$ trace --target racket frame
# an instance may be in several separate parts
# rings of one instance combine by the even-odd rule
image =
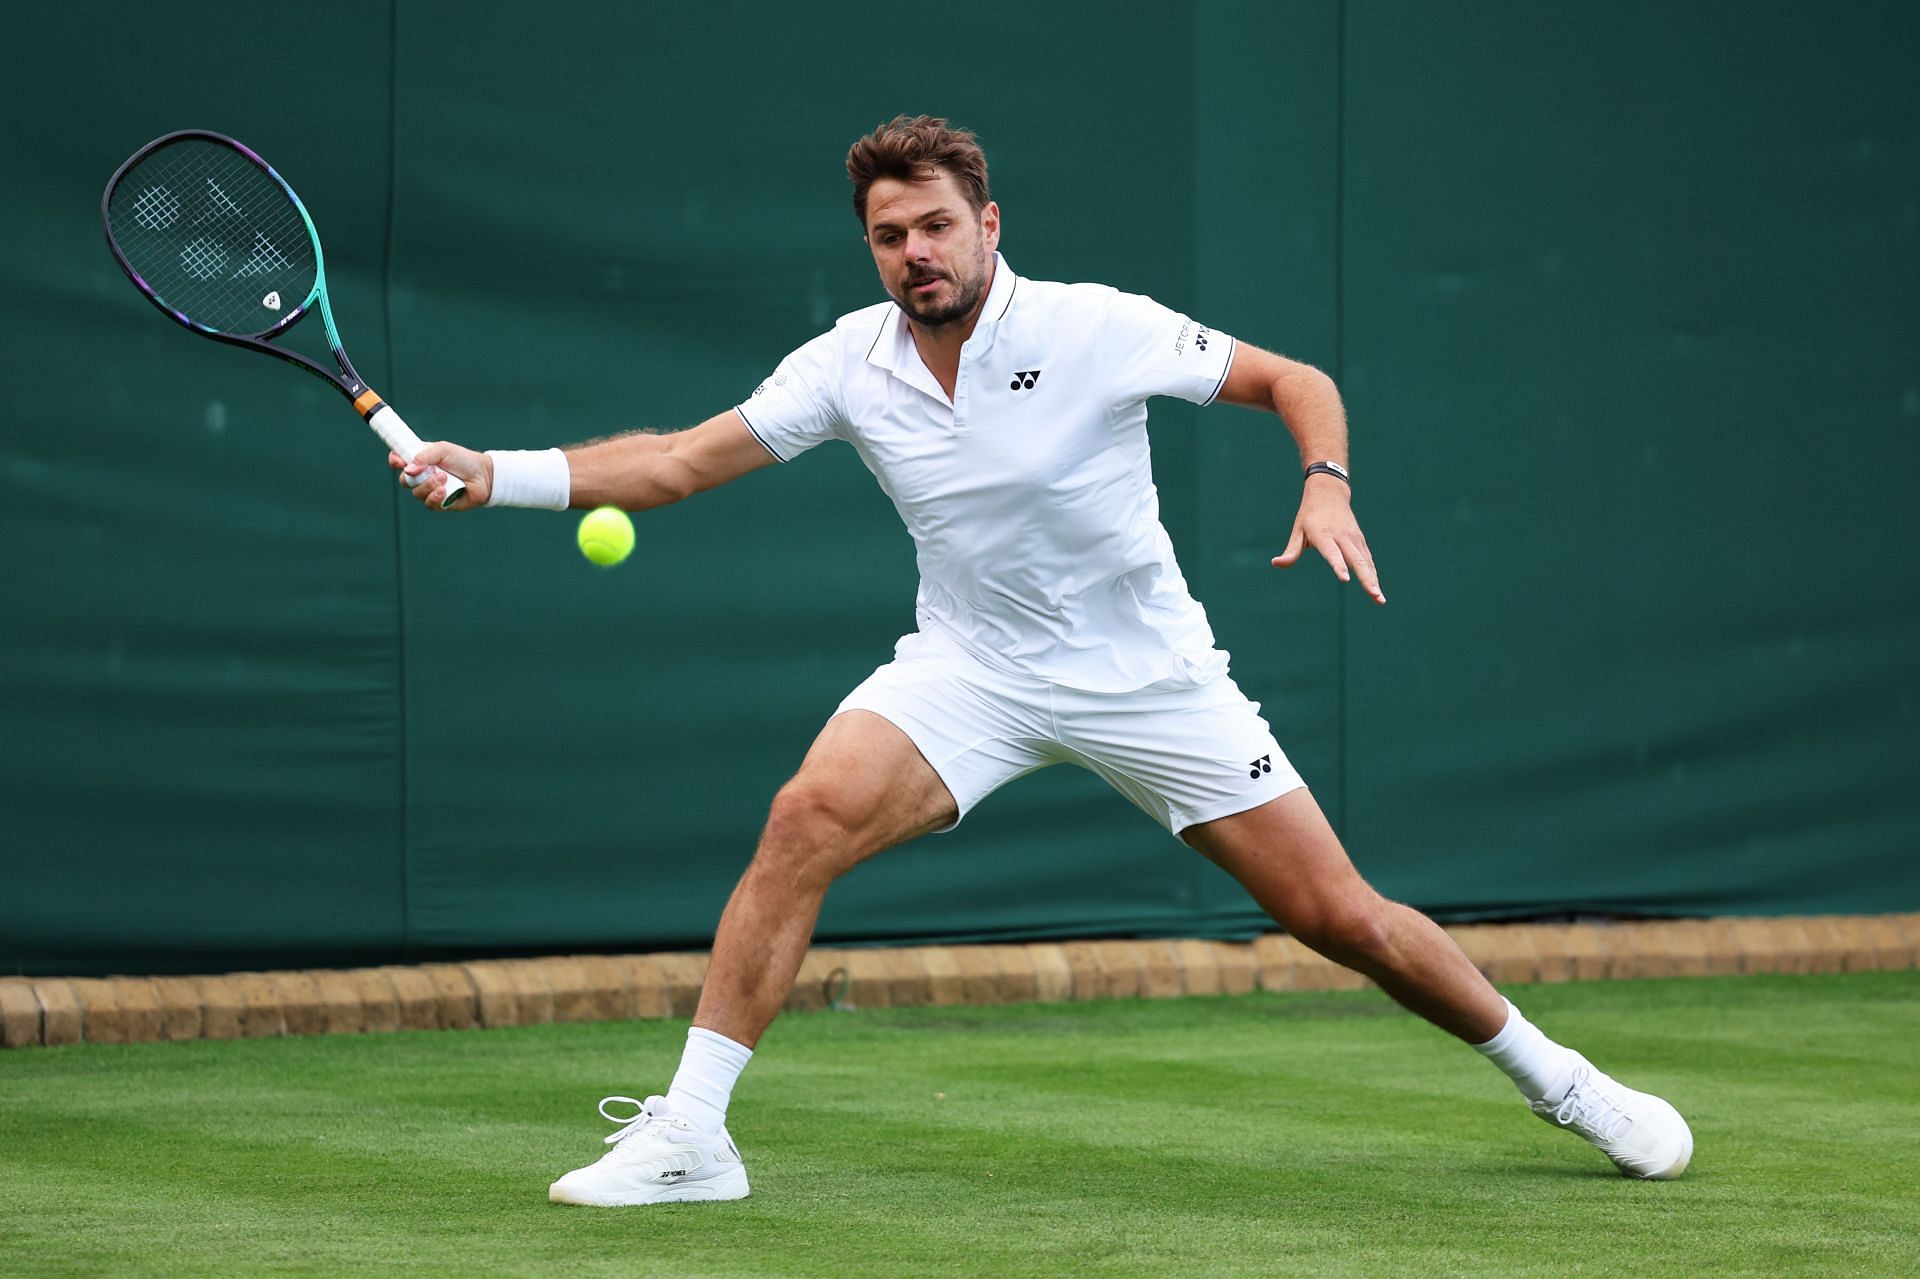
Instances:
[[[320,237],[306,208],[289,183],[259,154],[232,137],[209,130],[189,129],[164,134],[139,148],[113,172],[100,199],[102,225],[108,245],[121,269],[148,301],[164,314],[191,331],[229,345],[259,351],[302,368],[338,389],[389,447],[409,462],[422,442],[356,372],[338,334],[327,291],[324,258]],[[272,180],[291,202],[307,230],[315,259],[315,280],[306,298],[270,327],[252,334],[233,333],[209,327],[167,304],[130,263],[112,234],[111,199],[126,174],[153,152],[172,143],[196,137],[235,150]],[[297,351],[269,341],[285,333],[317,307],[338,374]],[[449,488],[440,505],[449,505],[465,491],[464,482],[448,474]],[[433,467],[426,475],[407,478],[411,486],[443,472]]]

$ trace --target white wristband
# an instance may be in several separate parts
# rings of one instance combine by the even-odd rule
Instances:
[[[489,450],[487,454],[493,464],[492,486],[486,505],[490,507],[522,507],[564,511],[569,506],[571,493],[570,467],[563,450],[554,448],[542,450]]]

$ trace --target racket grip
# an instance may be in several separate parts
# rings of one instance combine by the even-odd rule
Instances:
[[[389,405],[381,403],[366,418],[368,424],[393,451],[405,460],[411,462],[424,443]],[[449,506],[467,490],[462,480],[436,467],[430,468],[418,476],[402,477],[411,488],[444,475],[448,486],[440,502],[442,508]]]

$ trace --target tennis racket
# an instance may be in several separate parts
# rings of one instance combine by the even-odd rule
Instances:
[[[338,334],[329,300],[320,239],[306,210],[287,182],[256,153],[233,139],[209,131],[189,130],[167,134],[138,149],[112,176],[102,197],[102,218],[108,242],[119,265],[146,298],[175,321],[202,336],[271,355],[301,367],[339,389],[392,451],[410,462],[424,443],[355,372]],[[276,341],[317,306],[337,373]],[[450,505],[466,488],[458,478],[450,476],[441,506]],[[406,482],[415,485],[444,474],[431,468]]]

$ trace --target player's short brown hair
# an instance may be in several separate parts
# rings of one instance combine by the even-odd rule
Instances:
[[[911,117],[901,114],[855,142],[847,154],[846,168],[853,187],[853,206],[864,229],[869,190],[875,180],[886,178],[908,181],[931,181],[944,174],[955,178],[976,215],[989,203],[987,160],[973,132],[950,126],[945,119],[923,115]]]

